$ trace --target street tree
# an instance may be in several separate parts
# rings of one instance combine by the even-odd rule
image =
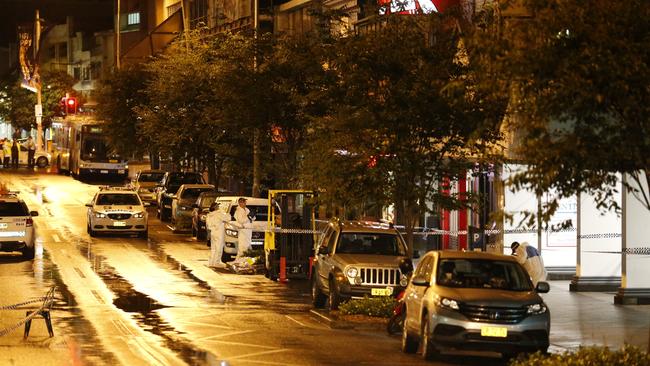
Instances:
[[[148,74],[141,64],[127,65],[112,72],[102,79],[97,91],[96,96],[98,102],[97,113],[98,119],[102,121],[110,145],[122,155],[127,156],[149,152],[153,162],[157,152],[148,150],[152,145],[150,135],[143,133],[142,120],[136,113],[136,107],[147,104],[147,95],[145,91]]]
[[[625,184],[636,186],[636,196],[650,211],[650,191],[640,183],[650,182],[650,56],[650,2],[643,0],[614,1],[598,0],[583,2],[553,0],[522,0],[524,17],[508,17],[510,9],[489,9],[480,20],[484,26],[481,31],[472,35],[472,44],[482,56],[485,75],[496,81],[494,92],[509,96],[511,100],[507,127],[512,133],[514,143],[510,150],[511,156],[528,165],[526,169],[510,182],[517,188],[527,187],[537,192],[556,191],[559,198],[585,192],[592,193],[601,209],[618,209],[614,198],[620,193],[613,188],[620,179],[616,173],[626,173],[630,178]],[[548,218],[557,206],[557,200],[544,207],[544,217]]]
[[[2,81],[1,86],[3,95],[0,99],[0,116],[6,121],[11,123],[14,129],[19,130],[30,130],[36,127],[36,123],[34,111],[34,106],[36,103],[36,96],[33,92],[23,88],[20,85],[21,78],[15,74],[10,74]],[[61,112],[59,104],[60,100],[68,93],[76,95],[72,87],[75,82],[73,78],[63,71],[48,70],[41,73],[42,89],[42,101],[43,123],[46,128],[50,124],[53,117],[59,116]]]
[[[475,81],[471,65],[462,57],[461,34],[456,26],[455,13],[415,16],[388,16],[379,18],[377,30],[343,37],[337,44],[336,54],[328,66],[337,72],[338,80],[329,92],[330,108],[327,114],[313,123],[310,145],[306,150],[303,174],[308,183],[324,190],[323,198],[344,205],[371,203],[381,206],[395,204],[399,215],[397,221],[406,225],[407,240],[412,248],[413,228],[428,209],[427,203],[433,203],[433,211],[466,207],[472,202],[468,198],[448,193],[449,186],[465,175],[467,170],[480,155],[486,145],[497,138],[496,128],[502,115],[504,105],[490,100],[474,85]]]

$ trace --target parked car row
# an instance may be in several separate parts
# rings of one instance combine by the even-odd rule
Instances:
[[[314,248],[314,259],[311,280],[312,301],[315,308],[327,307],[333,312],[343,301],[366,296],[399,296],[403,302],[402,351],[408,353],[419,351],[425,359],[435,358],[442,350],[498,351],[507,357],[522,352],[547,351],[549,345],[550,311],[540,295],[549,291],[549,283],[541,282],[534,286],[529,275],[514,257],[480,252],[446,251],[432,251],[419,258],[415,269],[403,237],[394,227],[376,222],[331,220]],[[219,203],[219,210],[230,214],[233,222],[239,196],[222,195],[194,173],[164,173],[162,180],[156,186],[158,210],[162,219],[169,219],[178,229],[191,229],[193,237],[209,242],[210,234],[204,223],[210,207],[215,202]],[[247,197],[247,206],[255,215],[257,220],[253,227],[253,249],[263,248],[265,225],[269,208],[267,199]],[[237,253],[238,230],[236,223],[226,223],[225,261]],[[152,199],[150,187],[136,182],[140,196]]]

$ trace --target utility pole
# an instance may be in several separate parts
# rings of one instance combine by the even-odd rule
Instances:
[[[121,0],[116,0],[117,1],[116,14],[115,31],[116,43],[116,47],[115,51],[116,55],[116,67],[119,71],[121,64],[120,58],[121,56],[121,37],[120,24]]]
[[[35,115],[37,127],[37,132],[36,145],[38,151],[43,150],[42,127],[42,81],[38,75],[36,86],[37,102],[35,106]],[[36,9],[35,14],[35,19],[34,42],[33,46],[34,54],[34,69],[39,70],[39,59],[40,37],[41,30],[39,9]]]
[[[252,197],[260,197],[260,187],[261,165],[259,143],[259,138],[260,132],[258,127],[254,127],[253,136],[253,174]],[[254,38],[255,55],[254,56],[254,70],[256,73],[258,69],[257,54],[257,46],[259,27],[258,14],[259,0],[253,0],[253,16]],[[256,104],[259,101],[255,101]]]

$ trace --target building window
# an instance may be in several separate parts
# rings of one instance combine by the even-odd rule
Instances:
[[[167,7],[167,17],[169,17],[179,10],[179,8],[180,10],[182,5],[181,2],[178,2]]]
[[[140,13],[138,12],[132,12],[134,13],[129,13],[127,16],[127,26],[137,25],[140,24]]]

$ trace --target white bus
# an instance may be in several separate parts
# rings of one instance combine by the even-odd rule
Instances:
[[[58,119],[52,122],[52,133],[53,155],[52,163],[56,165],[60,173],[69,173],[78,178],[89,175],[95,175],[105,177],[117,177],[126,179],[128,175],[128,162],[112,151],[108,145],[100,124],[90,116],[69,116],[64,119]]]

